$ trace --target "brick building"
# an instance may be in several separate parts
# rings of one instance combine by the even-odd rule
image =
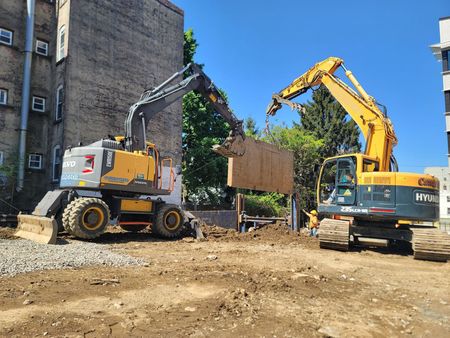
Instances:
[[[122,135],[124,131],[124,120],[129,107],[137,101],[142,91],[159,83],[181,67],[183,60],[183,11],[167,0],[115,0],[105,1],[83,0],[35,0],[34,46],[32,60],[30,106],[27,138],[24,189],[13,196],[13,203],[23,209],[32,209],[46,191],[58,187],[62,156],[66,147],[90,143],[108,135]],[[0,163],[4,169],[17,161],[23,75],[23,59],[27,6],[27,0],[2,0],[0,4]],[[177,102],[162,113],[149,125],[148,138],[159,147],[163,156],[172,156],[176,165],[181,163],[181,141],[182,123],[181,102]],[[13,180],[3,173],[3,197],[11,198]],[[0,202],[0,211],[5,206]]]

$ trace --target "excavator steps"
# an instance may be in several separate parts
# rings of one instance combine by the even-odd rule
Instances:
[[[320,224],[319,235],[319,240],[320,248],[330,249],[342,251],[349,251],[350,226],[348,221],[329,219],[327,218],[322,220]]]
[[[412,241],[412,247],[414,251],[414,257],[415,259],[436,261],[445,262],[450,259],[450,236],[436,228],[426,227],[409,227],[413,234]]]

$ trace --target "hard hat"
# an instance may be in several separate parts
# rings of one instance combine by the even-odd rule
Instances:
[[[312,210],[311,213],[313,215],[318,215],[318,212],[316,210]]]

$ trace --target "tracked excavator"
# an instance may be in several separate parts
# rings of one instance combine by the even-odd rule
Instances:
[[[274,115],[284,104],[296,110],[303,110],[303,105],[291,101],[317,85],[324,85],[358,125],[366,141],[364,153],[345,154],[326,159],[321,166],[317,184],[317,202],[319,214],[325,218],[321,221],[319,239],[321,248],[348,251],[350,244],[368,244],[375,245],[405,242],[411,242],[415,259],[442,261],[450,260],[450,236],[433,227],[431,222],[437,221],[439,216],[439,181],[432,175],[398,172],[398,166],[393,153],[393,148],[397,143],[397,138],[392,124],[386,113],[373,97],[369,96],[350,70],[346,69],[341,58],[331,57],[318,63],[278,93],[274,94],[266,112],[268,117]],[[337,77],[334,72],[342,68],[355,90]]]
[[[125,135],[101,140],[85,146],[67,148],[64,154],[59,189],[48,192],[39,203],[31,215],[19,214],[17,236],[43,243],[56,243],[58,228],[62,227],[70,234],[81,239],[92,239],[102,235],[111,219],[116,219],[119,226],[128,231],[138,231],[151,226],[151,232],[165,238],[174,238],[180,234],[186,221],[185,215],[178,205],[165,203],[159,196],[169,195],[173,190],[175,174],[171,158],[161,158],[157,148],[154,144],[147,142],[147,126],[157,114],[161,113],[164,109],[190,91],[196,91],[209,101],[216,112],[220,114],[231,127],[230,133],[223,144],[214,146],[213,150],[222,156],[231,157],[242,156],[245,151],[242,121],[237,119],[227,104],[224,98],[208,76],[195,64],[189,64],[155,88],[144,91],[139,100],[130,107],[125,122]],[[163,176],[169,177],[168,183],[163,187]],[[184,74],[185,78],[174,84],[175,79],[179,78]]]

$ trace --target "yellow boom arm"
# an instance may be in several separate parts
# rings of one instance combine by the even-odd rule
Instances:
[[[302,75],[294,80],[290,85],[278,93],[273,95],[273,99],[266,112],[269,115],[275,115],[276,111],[280,109],[283,104],[287,104],[294,108],[298,108],[298,104],[290,102],[290,100],[304,93],[310,88],[321,84],[325,85],[330,92],[334,97],[343,107],[357,124],[361,130],[366,141],[366,145],[365,154],[373,158],[379,159],[379,171],[389,171],[389,166],[393,148],[397,143],[397,139],[391,121],[378,107],[374,98],[369,96],[350,71],[344,67],[343,60],[335,57],[330,57],[323,61],[319,62]],[[340,67],[344,68],[345,74],[357,90],[357,92],[350,87],[333,74]]]

